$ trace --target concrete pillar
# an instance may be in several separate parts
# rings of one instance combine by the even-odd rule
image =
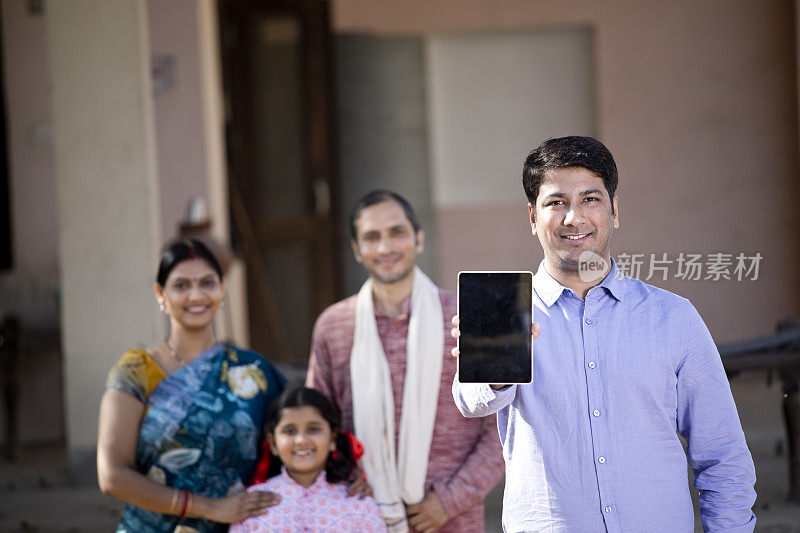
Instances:
[[[95,448],[98,406],[108,369],[125,349],[147,345],[165,334],[151,291],[160,241],[150,65],[146,4],[145,0],[60,0],[46,4],[47,32],[52,83],[53,117],[61,279],[61,317],[68,447],[74,459]]]

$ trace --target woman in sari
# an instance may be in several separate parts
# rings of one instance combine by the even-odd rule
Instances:
[[[276,494],[243,491],[253,473],[258,457],[260,435],[270,405],[284,387],[285,378],[258,353],[215,342],[212,323],[224,297],[225,283],[218,261],[202,242],[184,239],[167,247],[162,255],[154,290],[159,309],[170,317],[170,332],[166,341],[146,350],[137,349],[126,351],[110,371],[100,407],[98,443],[98,479],[102,491],[127,503],[116,532],[154,533],[158,532],[199,533],[227,531],[229,524],[260,514],[280,500]]]

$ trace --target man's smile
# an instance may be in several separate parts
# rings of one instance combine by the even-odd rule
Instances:
[[[585,233],[566,234],[561,236],[563,238],[573,242],[578,242],[583,240],[590,236],[593,232],[587,232]]]
[[[386,256],[379,258],[376,262],[379,266],[385,268],[389,268],[393,266],[399,262],[402,258],[402,254],[391,254],[393,255]]]

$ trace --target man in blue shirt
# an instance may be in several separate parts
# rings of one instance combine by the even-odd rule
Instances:
[[[532,232],[539,238],[545,257],[534,278],[534,336],[533,383],[524,385],[453,384],[454,399],[461,412],[469,418],[498,413],[498,427],[507,467],[502,521],[505,532],[692,532],[694,519],[687,474],[687,460],[694,473],[704,531],[753,532],[756,520],[753,514],[755,471],[719,354],[705,324],[689,300],[620,274],[609,252],[614,228],[618,228],[617,167],[608,149],[597,140],[586,137],[567,137],[547,140],[528,155],[522,170]],[[677,433],[687,440],[685,453]]]

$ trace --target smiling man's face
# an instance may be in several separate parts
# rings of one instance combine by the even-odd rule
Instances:
[[[549,171],[542,182],[535,206],[528,205],[532,231],[539,239],[545,254],[545,260],[549,273],[562,272],[568,275],[578,274],[580,257],[583,252],[591,251],[610,263],[610,246],[614,229],[619,227],[618,218],[617,197],[610,198],[602,179],[588,169],[581,167],[567,167]]]
[[[385,284],[396,283],[407,279],[413,271],[416,261],[416,256],[424,250],[424,232],[420,230],[415,232],[412,224],[399,203],[389,200],[362,209],[356,221],[356,239],[351,242],[356,260],[362,264],[374,281]]]

